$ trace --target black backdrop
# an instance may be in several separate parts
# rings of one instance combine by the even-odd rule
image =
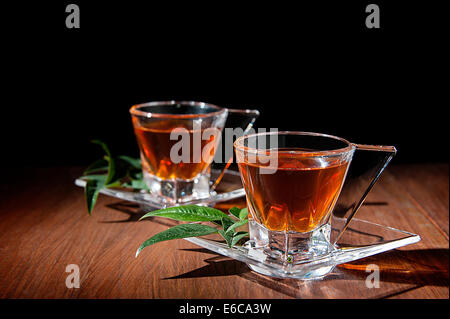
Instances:
[[[444,75],[445,39],[439,14],[444,12],[438,2],[400,1],[377,1],[306,1],[295,5],[291,2],[212,2],[178,3],[170,1],[158,2],[67,1],[19,3],[3,8],[3,67],[2,140],[4,144],[2,160],[13,166],[85,165],[98,156],[89,140],[97,137],[111,145],[115,153],[138,155],[128,110],[131,105],[154,100],[197,100],[235,108],[258,108],[261,112],[256,127],[322,132],[337,135],[358,143],[395,145],[398,149],[397,162],[448,161],[447,135],[446,94],[448,82]],[[65,24],[65,6],[72,2],[80,6],[81,20],[80,29],[66,29]],[[372,2],[380,6],[381,29],[366,29],[364,22],[366,17],[365,6]]]

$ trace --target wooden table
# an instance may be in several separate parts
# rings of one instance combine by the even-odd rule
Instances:
[[[74,179],[81,174],[82,168],[64,167],[23,170],[20,182],[3,184],[1,188],[0,219],[0,298],[304,298],[449,298],[449,164],[437,164],[413,164],[398,166],[394,164],[388,168],[358,214],[360,218],[419,234],[423,240],[415,244],[337,267],[333,274],[321,280],[306,281],[271,278],[252,272],[245,264],[217,255],[183,240],[178,240],[160,243],[145,251],[135,260],[134,253],[141,243],[155,233],[165,229],[164,220],[137,222],[140,215],[135,206],[101,195],[92,217],[87,214],[82,189],[74,186]],[[377,264],[380,268],[380,287],[370,289],[364,284],[368,274],[365,270],[368,264]],[[78,264],[80,272],[80,288],[66,288],[66,279],[69,274],[65,268],[71,264]],[[243,206],[245,201],[239,200],[222,206]]]

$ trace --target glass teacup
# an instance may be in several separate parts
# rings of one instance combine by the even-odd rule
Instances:
[[[396,151],[393,146],[376,146],[355,144],[338,137],[324,134],[304,132],[271,132],[243,136],[237,139],[234,145],[241,178],[245,190],[249,212],[249,231],[250,235],[249,248],[260,250],[270,257],[280,261],[284,265],[281,270],[286,273],[295,272],[292,267],[297,263],[327,255],[335,249],[335,243],[361,205],[373,185]],[[360,177],[359,182],[364,181],[364,187],[356,191],[347,187],[351,192],[346,191],[340,200],[341,193],[353,157],[356,150],[368,151],[374,154],[377,164],[368,179]],[[341,209],[345,207],[341,217],[348,216],[347,221],[341,229],[336,229],[335,239],[330,237],[332,214],[339,199]],[[305,275],[311,277],[322,275],[332,268]]]
[[[247,133],[259,113],[255,110],[238,110],[223,108],[208,103],[189,101],[163,101],[134,105],[130,110],[134,129],[141,156],[144,179],[150,191],[150,196],[155,196],[167,203],[167,206],[176,205],[203,198],[207,198],[210,194],[211,188],[218,182],[211,180],[210,168],[220,141],[223,128],[231,120],[238,123],[246,129],[243,133]]]

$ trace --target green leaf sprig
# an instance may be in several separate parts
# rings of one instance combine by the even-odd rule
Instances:
[[[210,222],[216,225],[215,227],[198,223],[190,223],[177,225],[159,233],[146,240],[138,249],[136,253],[136,258],[144,248],[159,242],[168,240],[202,236],[217,233],[223,237],[230,248],[238,244],[244,237],[248,237],[248,232],[244,231],[238,231],[238,228],[248,223],[248,213],[247,208],[241,209],[234,207],[229,210],[230,216],[215,208],[195,205],[186,205],[167,208],[150,212],[142,216],[140,220],[150,217],[163,217],[179,221],[192,222]]]
[[[104,188],[123,187],[131,188],[135,190],[148,189],[143,179],[143,174],[141,168],[141,159],[122,155],[114,157],[105,143],[99,140],[93,140],[92,143],[97,144],[103,149],[105,153],[104,157],[94,162],[85,170],[80,178],[86,181],[85,192],[85,198],[89,214],[91,214],[96,203],[100,190]]]
[[[217,233],[223,237],[229,247],[237,246],[243,238],[248,237],[248,231],[239,231],[240,227],[245,226],[248,222],[248,213],[247,208],[242,209],[235,207],[231,208],[228,214],[214,208],[195,205],[187,205],[163,209],[150,212],[141,217],[141,220],[153,216],[158,216],[191,223],[177,225],[155,235],[144,242],[139,248],[136,253],[136,258],[144,248],[156,243],[168,240],[202,236]],[[149,190],[143,179],[140,159],[122,155],[120,156],[114,156],[106,144],[99,140],[94,140],[90,142],[98,145],[104,150],[105,154],[102,158],[95,161],[85,170],[80,178],[86,181],[85,192],[85,198],[89,214],[91,215],[97,200],[100,191],[104,188],[122,187],[129,188],[136,190]],[[215,227],[198,223],[201,222],[209,222],[215,225]]]

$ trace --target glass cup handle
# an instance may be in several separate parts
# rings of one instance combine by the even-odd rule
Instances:
[[[232,136],[233,140],[229,140],[230,136],[224,137],[226,134],[226,129],[234,129],[238,128],[242,129],[243,135],[248,134],[260,113],[258,110],[242,109],[228,109],[228,115],[224,127],[224,129],[221,134],[221,141],[219,145],[220,152],[216,152],[215,160],[210,167],[221,172],[218,175],[215,179],[210,181],[211,185],[210,190],[214,191],[217,186],[221,181],[226,171],[234,161],[234,152],[233,145],[234,141],[238,136]]]
[[[342,226],[336,227],[332,224],[333,230],[337,231],[332,239],[332,243],[336,244],[343,234],[370,192],[382,173],[396,153],[396,148],[392,146],[364,145],[362,144],[353,144],[356,148],[343,186],[333,211],[333,217],[338,217],[344,220]]]

